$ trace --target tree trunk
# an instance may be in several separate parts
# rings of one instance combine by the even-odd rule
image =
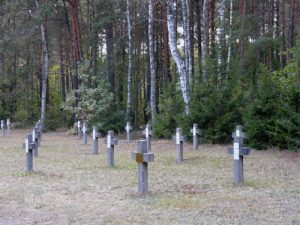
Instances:
[[[41,106],[41,114],[40,118],[42,127],[43,129],[44,127],[46,112],[46,107],[47,87],[48,74],[49,62],[49,55],[48,50],[47,35],[46,22],[42,15],[42,17],[40,27],[42,43],[43,60],[42,69],[42,87]],[[37,0],[35,0],[35,3],[38,10],[40,7],[39,1]]]
[[[127,22],[128,40],[128,68],[127,87],[127,96],[126,113],[127,121],[130,117],[131,110],[131,95],[132,77],[132,41],[133,43],[131,32],[131,14],[130,9],[132,4],[132,0],[127,0],[126,3],[126,12]]]
[[[208,3],[209,0],[204,0],[203,2],[202,21],[203,22],[202,27],[202,46],[201,48],[202,52],[201,56],[202,64],[202,74],[204,82],[206,82],[208,78],[207,75],[207,60],[209,45],[209,21],[208,14],[209,10]]]
[[[177,47],[176,30],[174,16],[174,1],[172,0],[168,0],[168,25],[169,41],[169,45],[171,52],[172,56],[175,61],[179,75],[181,87],[183,98],[185,105],[185,112],[188,116],[190,113],[190,96],[188,78],[188,73],[185,66],[185,62],[181,57],[179,51]]]
[[[240,79],[243,74],[244,76],[244,52],[245,36],[244,31],[245,21],[246,2],[246,0],[239,0],[239,10],[240,22],[239,39],[239,54],[240,60],[239,71]]]
[[[287,52],[286,43],[286,27],[285,8],[285,0],[280,0],[280,20],[281,28],[280,49],[281,53],[280,54],[280,64],[281,68],[284,68],[286,65],[286,50]]]
[[[219,36],[218,41],[219,39],[218,54],[218,74],[217,81],[218,79],[217,86],[219,87],[221,85],[223,68],[223,53],[225,46],[225,23],[224,19],[225,19],[226,0],[221,0],[219,12],[220,20]]]
[[[202,33],[201,29],[202,23],[203,3],[203,0],[194,0],[196,5],[195,8],[196,6],[197,23],[197,44],[198,62],[199,70],[201,73],[201,64],[202,46]]]
[[[226,71],[227,73],[227,77],[228,79],[228,75],[230,68],[231,61],[232,49],[232,34],[233,18],[233,0],[230,0],[229,18],[229,28],[228,41],[228,45],[227,62],[227,67]]]
[[[155,124],[156,106],[156,65],[154,48],[153,29],[153,25],[154,21],[153,16],[153,0],[149,0],[148,19],[148,31],[149,47],[149,51],[150,71],[150,76],[151,82],[150,80],[151,85],[150,89],[150,101],[151,117],[151,121],[153,125]]]
[[[110,84],[111,90],[114,94],[115,88],[115,80],[114,61],[114,45],[113,26],[113,16],[114,10],[113,3],[112,1],[108,1],[109,22],[107,23],[106,28],[106,33],[107,53],[107,65],[108,79]]]
[[[171,79],[170,72],[170,63],[169,50],[168,39],[168,35],[167,16],[167,12],[168,8],[167,6],[167,2],[166,0],[163,4],[163,10],[162,21],[163,43],[163,82],[163,83],[165,87],[165,83]]]

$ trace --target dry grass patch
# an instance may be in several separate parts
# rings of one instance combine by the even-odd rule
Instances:
[[[274,151],[253,151],[245,160],[245,184],[238,186],[233,185],[233,157],[227,154],[226,146],[207,145],[201,146],[199,150],[192,150],[192,145],[184,144],[184,161],[181,165],[176,163],[174,142],[167,140],[155,140],[152,145],[152,149],[155,154],[155,162],[149,164],[149,185],[150,193],[144,196],[137,195],[137,164],[131,160],[131,152],[136,150],[136,143],[127,144],[125,140],[121,139],[115,149],[115,168],[108,167],[106,149],[102,138],[99,150],[100,154],[96,155],[91,154],[92,145],[90,138],[88,145],[83,145],[80,139],[62,132],[44,133],[43,139],[38,158],[34,159],[34,172],[29,174],[24,172],[25,164],[25,158],[22,144],[27,131],[19,130],[14,130],[11,136],[0,138],[0,155],[1,159],[0,170],[0,224],[128,224],[287,224],[296,225],[300,224],[300,165],[299,154]]]

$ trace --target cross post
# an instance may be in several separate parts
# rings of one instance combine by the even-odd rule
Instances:
[[[176,145],[176,162],[179,163],[183,162],[183,141],[185,140],[185,136],[184,138],[182,128],[176,128],[176,134],[172,136],[172,139],[175,141]]]
[[[11,124],[9,117],[6,122],[7,129],[7,133],[10,134],[11,130],[10,126]]]
[[[194,122],[193,127],[190,131],[193,135],[193,148],[194,150],[198,149],[199,145],[199,138],[201,131],[200,133],[200,129],[198,129],[198,125],[199,124],[195,123]]]
[[[130,143],[131,143],[132,135],[133,128],[131,124],[131,122],[127,122],[126,127],[125,125],[125,129],[127,134],[127,142]]]
[[[99,136],[100,138],[100,133],[98,132],[98,128],[97,126],[93,126],[93,149],[92,153],[94,154],[98,154],[98,148],[99,150],[98,141]]]
[[[150,152],[151,150],[151,146],[152,132],[151,125],[149,124],[147,124],[143,132],[143,133],[145,136],[147,144],[147,151]]]
[[[85,144],[86,146],[87,142],[87,126],[86,122],[83,122],[82,130],[83,140],[83,144]]]
[[[1,125],[2,135],[4,138],[5,134],[5,125],[4,120],[1,120]]]
[[[77,123],[77,127],[78,139],[81,139],[82,137],[82,125],[80,120],[78,120]]]
[[[137,151],[138,152],[132,152],[132,159],[136,161],[138,164],[138,190],[139,194],[143,194],[148,192],[148,162],[153,162],[154,160],[154,154],[148,152],[147,143],[147,141],[145,140],[140,140],[139,142],[138,140]]]
[[[242,126],[238,125],[236,128],[235,132],[232,135],[234,142],[233,149],[232,147],[228,148],[228,153],[234,155],[234,183],[237,185],[244,182],[243,163],[243,159],[245,155],[249,155],[250,153],[250,149],[246,147],[243,147],[244,139],[245,137],[246,139],[246,135],[242,130]]]
[[[110,130],[108,132],[107,139],[105,141],[106,146],[107,144],[108,158],[108,166],[113,167],[114,167],[114,147],[117,143],[118,145],[118,140],[114,138],[114,131]]]
[[[33,152],[36,146],[36,144],[32,139],[32,134],[28,134],[23,145],[24,149],[25,149],[26,159],[26,171],[28,172],[32,172],[33,170]]]

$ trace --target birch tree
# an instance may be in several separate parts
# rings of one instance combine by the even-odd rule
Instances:
[[[230,68],[232,47],[232,33],[233,17],[233,0],[230,0],[229,18],[229,28],[228,41],[228,45],[227,62],[227,75],[228,73]]]
[[[40,118],[42,126],[43,129],[45,120],[46,112],[46,106],[47,86],[48,75],[49,61],[48,45],[47,40],[47,34],[46,25],[42,14],[42,18],[40,23],[40,27],[42,46],[42,58],[43,56],[42,63],[43,63],[42,68],[42,84],[41,103],[41,113]],[[37,9],[40,9],[40,5],[39,0],[35,0],[35,2]]]
[[[204,0],[203,2],[202,21],[203,21],[202,28],[202,49],[201,47],[202,55],[201,62],[202,60],[202,71],[203,79],[206,83],[207,77],[207,61],[209,46],[209,20],[208,11],[209,13],[208,6],[208,0]]]
[[[156,64],[154,52],[154,48],[153,29],[153,21],[154,23],[153,14],[153,0],[149,0],[148,11],[148,31],[149,47],[150,75],[150,80],[151,78],[150,84],[151,82],[150,91],[150,100],[151,116],[151,120],[153,124],[155,123],[156,107]]]
[[[174,1],[172,0],[168,0],[168,13],[167,17],[169,40],[169,45],[171,53],[172,56],[176,64],[179,75],[182,94],[185,105],[185,112],[188,116],[190,113],[190,90],[188,78],[188,73],[185,60],[181,57],[178,47],[177,48],[176,30],[174,18]],[[187,47],[186,45],[185,48]]]
[[[222,77],[221,72],[222,74],[223,58],[223,53],[225,45],[225,21],[224,23],[225,14],[226,0],[221,0],[219,12],[220,19],[219,34],[219,39],[218,37],[219,42],[218,49],[218,87],[221,83]]]
[[[185,56],[184,58],[186,70],[188,73],[188,78],[187,82],[190,82],[191,84],[192,78],[192,61],[191,42],[191,38],[190,33],[191,35],[190,28],[190,6],[189,0],[183,0],[181,1],[182,9],[183,24],[184,32],[184,38],[185,52]]]
[[[126,111],[126,115],[127,119],[128,119],[130,115],[131,101],[131,95],[132,77],[132,41],[133,43],[131,32],[131,14],[130,9],[132,4],[132,0],[127,0],[126,3],[126,11],[127,23],[128,41],[128,68],[127,87],[127,98]]]

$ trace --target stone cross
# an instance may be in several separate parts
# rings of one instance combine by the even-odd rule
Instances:
[[[81,129],[82,125],[80,120],[77,121],[77,126],[78,138],[81,139],[82,137],[82,130]]]
[[[42,125],[40,120],[39,120],[36,125],[38,134],[38,145],[40,148],[40,145],[42,137]]]
[[[183,160],[183,141],[185,140],[185,136],[184,138],[182,128],[176,128],[176,135],[172,137],[173,141],[174,139],[176,143],[176,159],[177,163],[181,163]]]
[[[130,122],[126,122],[128,123],[126,124],[125,128],[127,135],[127,142],[130,143],[131,143],[132,136],[132,132],[133,128]]]
[[[98,132],[98,128],[97,126],[93,126],[93,149],[92,153],[94,154],[98,154],[98,148],[99,150],[98,141],[99,136],[100,138],[100,133]]]
[[[7,132],[9,135],[11,130],[10,126],[11,124],[10,119],[7,119],[6,124],[7,128]]]
[[[228,148],[228,153],[234,155],[234,180],[235,184],[239,184],[244,182],[243,167],[243,157],[250,154],[250,149],[246,147],[243,147],[244,138],[246,138],[246,134],[242,131],[242,126],[238,125],[236,128],[236,130],[232,135],[232,136],[234,140],[234,145],[232,149],[232,147]]]
[[[1,120],[1,124],[2,136],[5,136],[5,125],[4,120]]]
[[[24,146],[26,155],[26,171],[28,172],[32,172],[33,170],[33,152],[36,146],[36,144],[32,139],[32,134],[28,134],[25,140]]]
[[[36,127],[35,127],[32,132],[32,142],[34,142],[36,144],[34,149],[33,154],[34,157],[38,157],[38,141],[39,143],[38,139],[39,139],[37,130],[39,129]]]
[[[153,162],[154,160],[154,154],[148,152],[147,143],[147,141],[145,140],[140,140],[139,142],[138,140],[137,151],[138,152],[132,152],[132,159],[136,161],[138,164],[138,182],[139,182],[138,186],[138,190],[139,194],[143,194],[148,192],[148,162]]]
[[[150,152],[151,150],[151,144],[152,134],[151,125],[149,124],[147,124],[143,132],[143,133],[145,136],[147,143],[147,151]]]
[[[117,143],[118,145],[118,140],[114,138],[114,131],[110,130],[108,132],[107,139],[105,141],[106,146],[107,144],[108,158],[108,166],[113,167],[114,167],[114,147]]]
[[[83,140],[83,144],[87,144],[87,126],[86,122],[83,122],[82,130]]]
[[[196,149],[194,150],[198,149],[199,143],[200,129],[198,129],[198,125],[199,124],[195,123],[194,122],[193,127],[190,131],[192,133],[193,137],[193,149]]]

